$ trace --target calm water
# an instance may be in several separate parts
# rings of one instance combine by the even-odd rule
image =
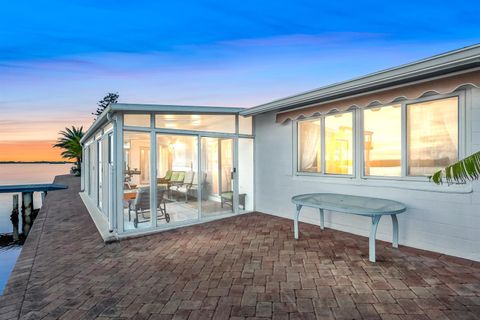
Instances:
[[[0,164],[0,185],[39,183],[52,183],[55,176],[69,173],[71,164]],[[15,264],[17,258],[20,253],[21,247],[7,248],[0,248],[0,293],[1,293]],[[10,216],[12,209],[12,194],[0,194],[0,233],[5,233],[12,232],[12,226],[10,220]],[[35,209],[41,205],[41,195],[35,192],[34,201]]]

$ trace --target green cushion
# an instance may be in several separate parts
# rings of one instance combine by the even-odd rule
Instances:
[[[221,195],[222,198],[227,198],[225,199],[231,200],[233,197],[233,192],[223,192]]]
[[[185,177],[185,172],[181,171],[183,172],[179,172],[178,179],[175,181],[183,182]]]
[[[164,179],[169,180],[171,179],[172,175],[172,170],[168,170],[165,175]]]
[[[175,171],[173,172],[172,173],[170,179],[170,181],[177,181],[178,179],[178,175],[179,177],[180,172]]]

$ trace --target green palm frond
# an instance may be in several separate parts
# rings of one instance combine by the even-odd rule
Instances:
[[[75,159],[77,168],[75,168],[79,174],[80,170],[80,164],[82,156],[82,147],[80,141],[84,134],[83,127],[78,127],[72,126],[71,128],[67,128],[59,132],[60,136],[57,140],[57,143],[52,146],[63,149],[61,154],[63,158],[70,159]]]
[[[438,171],[428,178],[432,181],[437,184],[441,184],[445,181],[449,184],[455,183],[460,184],[465,183],[468,181],[478,180],[480,177],[480,151],[479,151],[447,167],[443,170]]]

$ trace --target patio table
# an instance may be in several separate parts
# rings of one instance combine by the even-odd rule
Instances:
[[[405,205],[399,202],[391,200],[367,197],[340,194],[324,193],[312,193],[294,196],[291,200],[296,206],[296,211],[294,215],[294,237],[298,240],[298,220],[300,212],[303,206],[315,208],[319,208],[320,218],[320,228],[324,230],[324,210],[328,210],[358,215],[371,217],[371,221],[369,241],[369,259],[372,263],[376,261],[375,254],[375,239],[379,221],[383,215],[390,215],[392,220],[393,228],[393,237],[392,246],[398,249],[398,221],[396,215],[406,211]]]

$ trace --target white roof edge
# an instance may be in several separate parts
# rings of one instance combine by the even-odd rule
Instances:
[[[245,108],[237,107],[210,106],[199,106],[177,105],[144,104],[118,103],[111,105],[112,111],[121,111],[128,112],[126,111],[139,112],[190,112],[209,113],[232,114],[236,114],[246,109]]]
[[[102,113],[102,114],[95,119],[93,123],[90,127],[85,133],[83,137],[80,139],[80,143],[82,144],[91,137],[91,135],[95,133],[100,127],[108,121],[107,116],[107,114],[111,112],[111,106],[108,106]]]
[[[87,140],[103,125],[108,121],[107,114],[116,111],[129,112],[127,111],[136,112],[177,112],[191,113],[195,112],[199,113],[220,114],[237,114],[246,109],[245,108],[239,107],[229,107],[207,106],[198,106],[176,105],[141,104],[123,103],[115,103],[106,108],[104,112],[99,116],[85,133],[80,141],[82,144]]]
[[[285,108],[307,102],[313,102],[317,99],[328,99],[329,96],[338,95],[348,95],[348,93],[358,90],[367,90],[372,87],[376,86],[387,85],[396,81],[405,81],[417,77],[428,77],[429,74],[441,73],[443,71],[447,73],[454,68],[458,68],[472,64],[476,64],[480,65],[480,44],[476,44],[471,46],[466,47],[433,56],[410,63],[383,70],[345,81],[336,83],[276,100],[246,109],[239,113],[244,116],[253,115]]]

